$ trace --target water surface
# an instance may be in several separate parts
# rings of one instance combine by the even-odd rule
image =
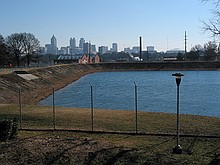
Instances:
[[[136,106],[135,101],[135,83],[137,87],[137,104],[138,110],[153,112],[161,112],[176,113],[176,88],[175,77],[172,76],[173,71],[128,71],[124,72],[101,72],[87,75],[75,82],[58,91],[55,92],[55,106],[75,107],[90,108],[91,104],[95,108],[105,109],[126,110],[135,110]],[[180,87],[180,113],[184,114],[188,114],[220,117],[220,71],[184,71],[180,72],[185,75],[182,79]],[[39,105],[52,105],[52,97],[50,96],[39,102]],[[93,100],[93,104],[92,104],[91,100]]]

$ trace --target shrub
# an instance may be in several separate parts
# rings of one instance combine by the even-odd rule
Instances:
[[[6,120],[0,121],[0,140],[2,141],[6,141],[4,140],[10,139],[8,140],[15,138],[17,134],[18,128],[17,119],[9,120],[8,119]]]

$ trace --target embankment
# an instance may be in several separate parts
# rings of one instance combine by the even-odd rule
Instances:
[[[67,85],[85,75],[96,72],[105,71],[113,71],[136,70],[220,70],[220,62],[160,62],[156,63],[111,63],[89,64],[86,65],[80,64],[58,65],[36,69],[32,69],[28,70],[28,72],[40,78],[31,80],[26,80],[13,73],[12,74],[0,75],[0,104],[18,103],[18,94],[19,88],[21,89],[22,103],[30,104],[34,104],[38,101],[44,98],[52,93],[52,88],[51,84],[55,85],[54,86],[55,90],[57,90]]]
[[[94,69],[89,65],[56,65],[58,66],[53,66],[35,69],[33,71],[32,69],[28,70],[28,72],[40,78],[32,80],[26,80],[13,73],[11,74],[1,75],[0,78],[0,104],[4,103],[8,104],[9,103],[18,103],[18,94],[19,88],[20,86],[21,92],[22,103],[29,104],[34,104],[38,101],[44,98],[52,93],[52,88],[51,84],[53,84],[56,91],[57,90],[61,88],[87,74],[100,71],[98,68]]]

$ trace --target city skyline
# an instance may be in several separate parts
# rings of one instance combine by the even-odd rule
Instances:
[[[24,0],[20,1],[12,0],[4,1],[2,0],[0,8],[0,18],[3,20],[0,33],[5,37],[13,33],[28,32],[33,34],[39,39],[41,46],[49,43],[52,35],[55,35],[57,39],[57,46],[60,48],[69,45],[69,39],[74,37],[78,43],[80,38],[84,38],[98,46],[107,46],[110,48],[112,43],[118,43],[118,51],[123,51],[125,48],[139,45],[139,37],[141,36],[143,40],[143,48],[154,45],[156,51],[165,51],[176,48],[184,50],[184,33],[187,32],[187,50],[189,51],[191,47],[197,44],[203,44],[213,40],[210,33],[203,33],[201,20],[207,21],[213,16],[210,10],[214,8],[214,5],[210,3],[203,4],[200,0],[186,0],[182,1],[172,0],[167,1],[161,0],[150,1],[142,0],[133,1],[119,0],[98,0],[90,1],[68,0],[62,1],[58,0],[38,1],[32,1]]]
[[[78,44],[75,37],[71,37],[69,40],[69,45],[64,46],[59,48],[57,45],[57,39],[54,34],[50,39],[50,43],[45,44],[45,46],[41,46],[40,48],[40,52],[43,54],[56,54],[54,55],[65,54],[73,55],[82,54],[95,54],[99,52],[99,53],[103,54],[109,52],[118,52],[118,44],[116,43],[112,43],[112,46],[109,50],[108,46],[104,46],[102,45],[98,46],[98,50],[96,49],[96,45],[91,43],[89,40],[89,42],[84,39],[85,38],[80,38]]]

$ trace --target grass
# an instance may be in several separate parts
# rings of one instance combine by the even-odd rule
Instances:
[[[99,131],[113,131],[132,132],[136,132],[136,120],[134,111],[104,110],[100,110],[94,109],[94,130]],[[92,128],[91,110],[86,108],[72,108],[56,107],[56,128],[59,129],[85,130],[90,131]],[[176,114],[161,113],[143,112],[138,112],[138,132],[145,133],[176,133]],[[180,134],[186,134],[215,135],[220,136],[220,118],[200,116],[186,115],[180,115]],[[43,129],[48,129],[53,128],[53,112],[52,107],[33,106],[29,105],[24,105],[22,108],[22,128]],[[19,118],[19,107],[16,105],[0,105],[0,112],[1,118],[14,117]]]
[[[39,137],[48,139],[53,138],[57,138],[64,139],[73,137],[83,139],[89,138],[94,139],[103,143],[108,143],[116,147],[126,148],[130,151],[118,160],[117,158],[117,164],[123,164],[132,158],[136,160],[137,159],[138,164],[207,164],[220,157],[220,138],[182,137],[180,138],[180,142],[183,149],[183,154],[180,155],[172,154],[172,149],[176,144],[176,140],[175,136],[147,136],[123,134],[101,134],[76,132],[58,131],[40,132],[42,131],[19,131],[18,138],[21,139],[26,139]],[[101,131],[112,131],[135,132],[135,113],[132,111],[95,110],[94,111],[94,130]],[[138,112],[138,132],[153,133],[176,133],[176,114]],[[56,128],[60,129],[91,130],[91,110],[89,109],[70,108],[56,107]],[[181,127],[180,134],[213,135],[220,136],[220,118],[208,117],[201,116],[181,115]],[[52,107],[43,107],[39,106],[23,105],[22,110],[22,124],[23,128],[42,129],[53,129],[53,115]],[[19,118],[19,107],[16,105],[0,105],[0,118]],[[0,148],[6,144],[0,143]]]

